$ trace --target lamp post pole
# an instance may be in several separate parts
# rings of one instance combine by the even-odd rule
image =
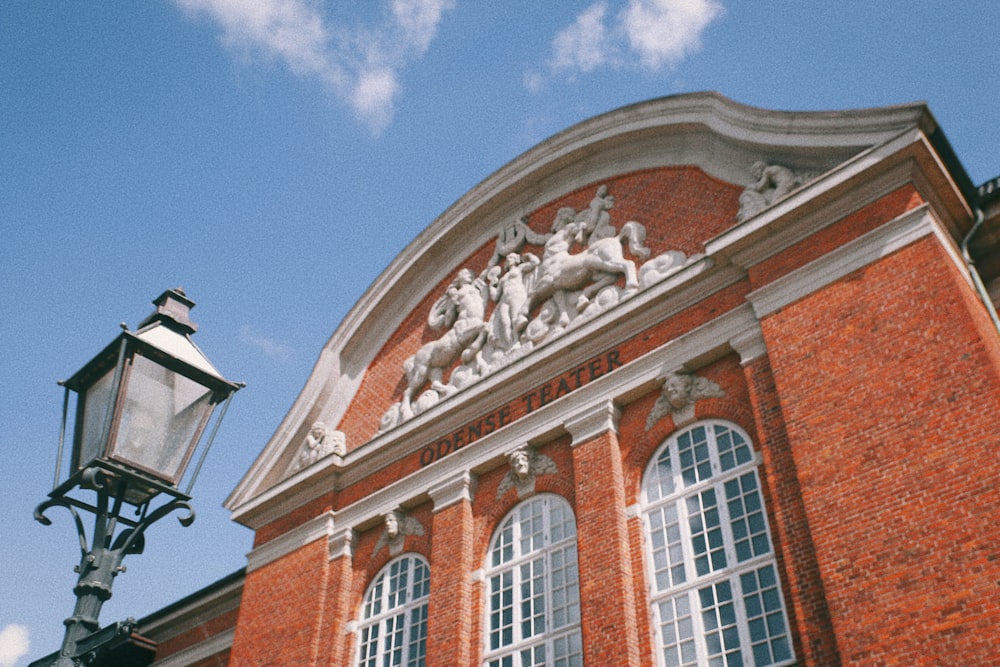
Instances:
[[[73,615],[65,620],[66,630],[58,658],[52,665],[56,667],[73,667],[81,657],[80,644],[99,629],[98,619],[103,603],[111,597],[114,578],[126,569],[122,562],[129,553],[142,553],[145,529],[174,510],[187,510],[179,519],[183,526],[191,525],[195,517],[186,497],[179,496],[149,512],[148,506],[141,508],[141,515],[135,519],[122,515],[125,493],[129,481],[109,479],[104,471],[97,467],[86,470],[79,484],[80,488],[96,491],[97,503],[91,508],[94,514],[91,544],[88,546],[83,520],[77,510],[79,503],[61,494],[42,503],[35,511],[35,519],[47,526],[52,523],[43,513],[52,506],[66,507],[73,515],[80,543],[80,562],[75,568],[79,575],[74,591],[76,603]],[[131,627],[122,630],[131,634]]]
[[[135,634],[135,622],[131,620],[100,629],[98,618],[103,604],[111,597],[114,578],[126,569],[122,563],[127,554],[143,553],[146,529],[175,510],[183,512],[178,521],[186,527],[194,521],[189,492],[233,393],[244,385],[225,380],[189,338],[197,329],[188,316],[193,304],[181,290],[169,290],[152,302],[158,307],[134,333],[127,330],[63,385],[66,389],[62,433],[65,429],[70,390],[78,393],[70,476],[59,484],[63,453],[63,436],[57,454],[55,487],[35,511],[35,518],[45,526],[52,523],[45,513],[50,507],[65,507],[73,517],[80,549],[74,614],[65,620],[66,632],[59,653],[34,662],[28,667],[55,667],[148,665],[155,655],[155,644]],[[199,445],[203,433],[219,403],[223,405],[184,492],[177,488]],[[80,510],[94,515],[90,544]],[[92,492],[93,502],[79,498]]]

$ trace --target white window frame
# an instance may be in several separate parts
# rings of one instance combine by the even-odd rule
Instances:
[[[556,494],[539,494],[519,503],[500,522],[491,539],[484,569],[484,593],[483,666],[488,667],[521,667],[525,665],[542,665],[556,667],[579,667],[583,665],[583,655],[580,616],[579,570],[575,516],[568,502]],[[533,519],[542,522],[535,532],[537,542],[525,548],[523,528]],[[523,575],[528,567],[532,569],[535,589],[526,588],[531,584]],[[531,628],[525,633],[525,626],[533,616],[543,626]],[[524,595],[526,589],[536,602],[529,610]],[[524,663],[522,655],[526,650],[534,653],[532,660]],[[500,628],[509,628],[510,632],[506,640]],[[507,556],[503,547],[509,545]]]
[[[360,667],[425,667],[427,623],[430,577],[430,568],[426,560],[418,554],[408,553],[394,559],[385,565],[373,579],[366,590],[360,610],[357,632],[357,657],[354,663]],[[386,643],[389,636],[388,629],[395,623],[402,623],[396,631],[397,636],[402,635],[399,645]],[[407,580],[404,585],[393,589],[391,585],[393,577],[404,572]],[[393,600],[393,595],[403,592],[402,599]],[[376,633],[374,638],[370,639],[368,633],[374,628]],[[417,631],[417,641],[413,640],[413,631]]]
[[[736,425],[722,420],[705,420],[672,434],[656,451],[644,471],[640,503],[643,522],[645,563],[658,666],[687,665],[731,666],[725,655],[710,658],[708,634],[719,634],[707,624],[707,610],[701,607],[702,592],[731,589],[731,608],[726,609],[732,639],[738,636],[741,660],[734,664],[779,667],[795,663],[794,648],[757,467],[761,461],[746,433]],[[704,429],[708,456],[701,475],[691,472],[695,466],[688,466],[689,477],[685,478],[678,442],[693,442],[698,429]],[[732,466],[723,471],[716,434],[732,433],[740,455],[731,457]],[[687,643],[695,655],[678,650],[676,663],[666,658],[667,639],[681,632],[689,632]],[[769,649],[778,649],[779,658],[756,663],[753,646],[762,644],[760,630],[764,626]],[[773,574],[773,582],[766,587],[766,595],[742,590],[742,583],[756,573],[754,581]],[[713,496],[716,504],[708,514],[691,511],[693,505]],[[747,501],[734,508],[735,519],[730,514],[728,491],[741,490],[738,499]],[[677,605],[688,610],[685,618],[672,624],[661,609],[677,616]],[[659,462],[666,450],[670,456],[669,475]],[[757,642],[751,640],[750,621],[754,623]],[[744,528],[753,539],[735,533]],[[702,530],[713,520],[716,530]],[[724,615],[720,612],[715,617],[721,627]],[[757,612],[758,603],[768,611],[762,615]],[[742,509],[747,520],[742,522],[738,513]],[[695,540],[704,546],[696,553]],[[666,490],[656,485],[662,478]],[[701,558],[701,574],[695,561]],[[788,657],[779,657],[785,648]]]

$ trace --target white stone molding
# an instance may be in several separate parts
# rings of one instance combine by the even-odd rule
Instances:
[[[428,493],[434,504],[433,512],[438,512],[450,506],[463,501],[471,502],[474,493],[476,480],[475,476],[467,470],[462,470],[456,475],[429,488]]]
[[[326,512],[256,548],[248,554],[247,571],[249,573],[301,548],[319,539],[328,538],[334,534],[334,513]]]
[[[205,640],[181,650],[161,660],[157,660],[152,663],[152,667],[185,667],[198,663],[232,647],[235,633],[235,627],[214,635]]]
[[[288,457],[293,455],[294,441],[303,424],[316,421],[314,410],[318,404],[348,405],[362,378],[345,373],[341,367],[341,356],[327,346],[320,353],[316,365],[301,392],[263,451],[224,502],[226,508],[234,511],[234,520],[237,515],[236,508],[282,481],[289,465]],[[312,466],[308,474],[314,474],[316,469],[334,464],[332,456]],[[340,415],[323,416],[325,423],[336,423]],[[302,471],[292,476],[307,475]]]
[[[901,215],[892,221],[823,255],[819,258],[750,293],[747,298],[752,305],[758,318],[763,318],[859,269],[869,265],[918,240],[934,233],[934,226],[928,207],[924,205]]]
[[[940,175],[935,169],[934,153],[919,129],[912,128],[885,142],[862,152],[825,174],[796,189],[783,199],[759,214],[706,242],[706,254],[711,257],[724,256],[738,266],[750,267],[767,259],[907,184],[913,184],[930,200],[932,210],[943,211],[960,219],[968,218],[960,196],[953,200],[943,199],[937,195],[941,186],[929,182]],[[952,191],[959,193],[957,186]]]
[[[631,519],[638,518],[642,516],[642,509],[641,505],[637,503],[629,504],[625,509],[625,515],[627,519]]]
[[[329,559],[332,560],[343,557],[353,559],[357,535],[353,528],[342,528],[332,534],[329,539],[328,546]]]
[[[620,415],[620,411],[614,404],[613,400],[607,399],[573,415],[565,421],[565,427],[572,437],[572,446],[576,446],[610,431],[617,432]]]
[[[729,343],[732,348],[740,357],[741,364],[745,365],[754,360],[767,354],[767,346],[761,329],[759,323],[754,323],[754,326],[750,327],[731,338]]]

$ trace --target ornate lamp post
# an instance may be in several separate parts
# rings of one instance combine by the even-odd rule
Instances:
[[[185,527],[195,520],[189,493],[232,395],[243,385],[227,381],[189,338],[197,329],[188,314],[194,304],[180,289],[166,291],[153,302],[157,310],[142,322],[136,332],[126,330],[67,381],[59,383],[66,388],[54,488],[35,511],[35,519],[45,525],[52,523],[44,514],[52,506],[63,506],[71,512],[78,532],[81,556],[74,614],[65,621],[66,631],[59,655],[32,664],[64,667],[102,663],[102,654],[133,628],[119,623],[98,633],[98,617],[103,603],[111,597],[113,578],[125,569],[121,562],[127,554],[143,552],[145,531],[158,520],[178,509],[186,512],[178,519]],[[70,392],[76,393],[76,415],[68,477],[60,482]],[[94,523],[89,547],[80,510],[94,514]],[[223,406],[200,452],[195,452],[217,406]],[[198,460],[183,492],[179,487],[195,454]],[[75,496],[95,497],[91,504]]]

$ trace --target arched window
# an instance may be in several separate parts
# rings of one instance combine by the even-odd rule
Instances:
[[[521,503],[505,517],[492,538],[485,575],[487,596],[486,613],[485,664],[489,667],[531,667],[536,666],[577,667],[583,664],[580,624],[580,608],[575,519],[571,508],[566,501],[555,495],[543,494]]]
[[[359,667],[423,667],[425,663],[429,582],[429,567],[423,558],[413,555],[406,555],[391,562],[378,573],[366,594],[359,626],[360,642]]]
[[[752,448],[748,438],[735,426],[722,422],[702,422],[671,437],[657,452],[644,473],[642,492],[643,514],[647,539],[646,550],[651,582],[651,601],[660,658],[665,667],[707,665],[715,667],[785,665],[793,663],[792,645]]]

